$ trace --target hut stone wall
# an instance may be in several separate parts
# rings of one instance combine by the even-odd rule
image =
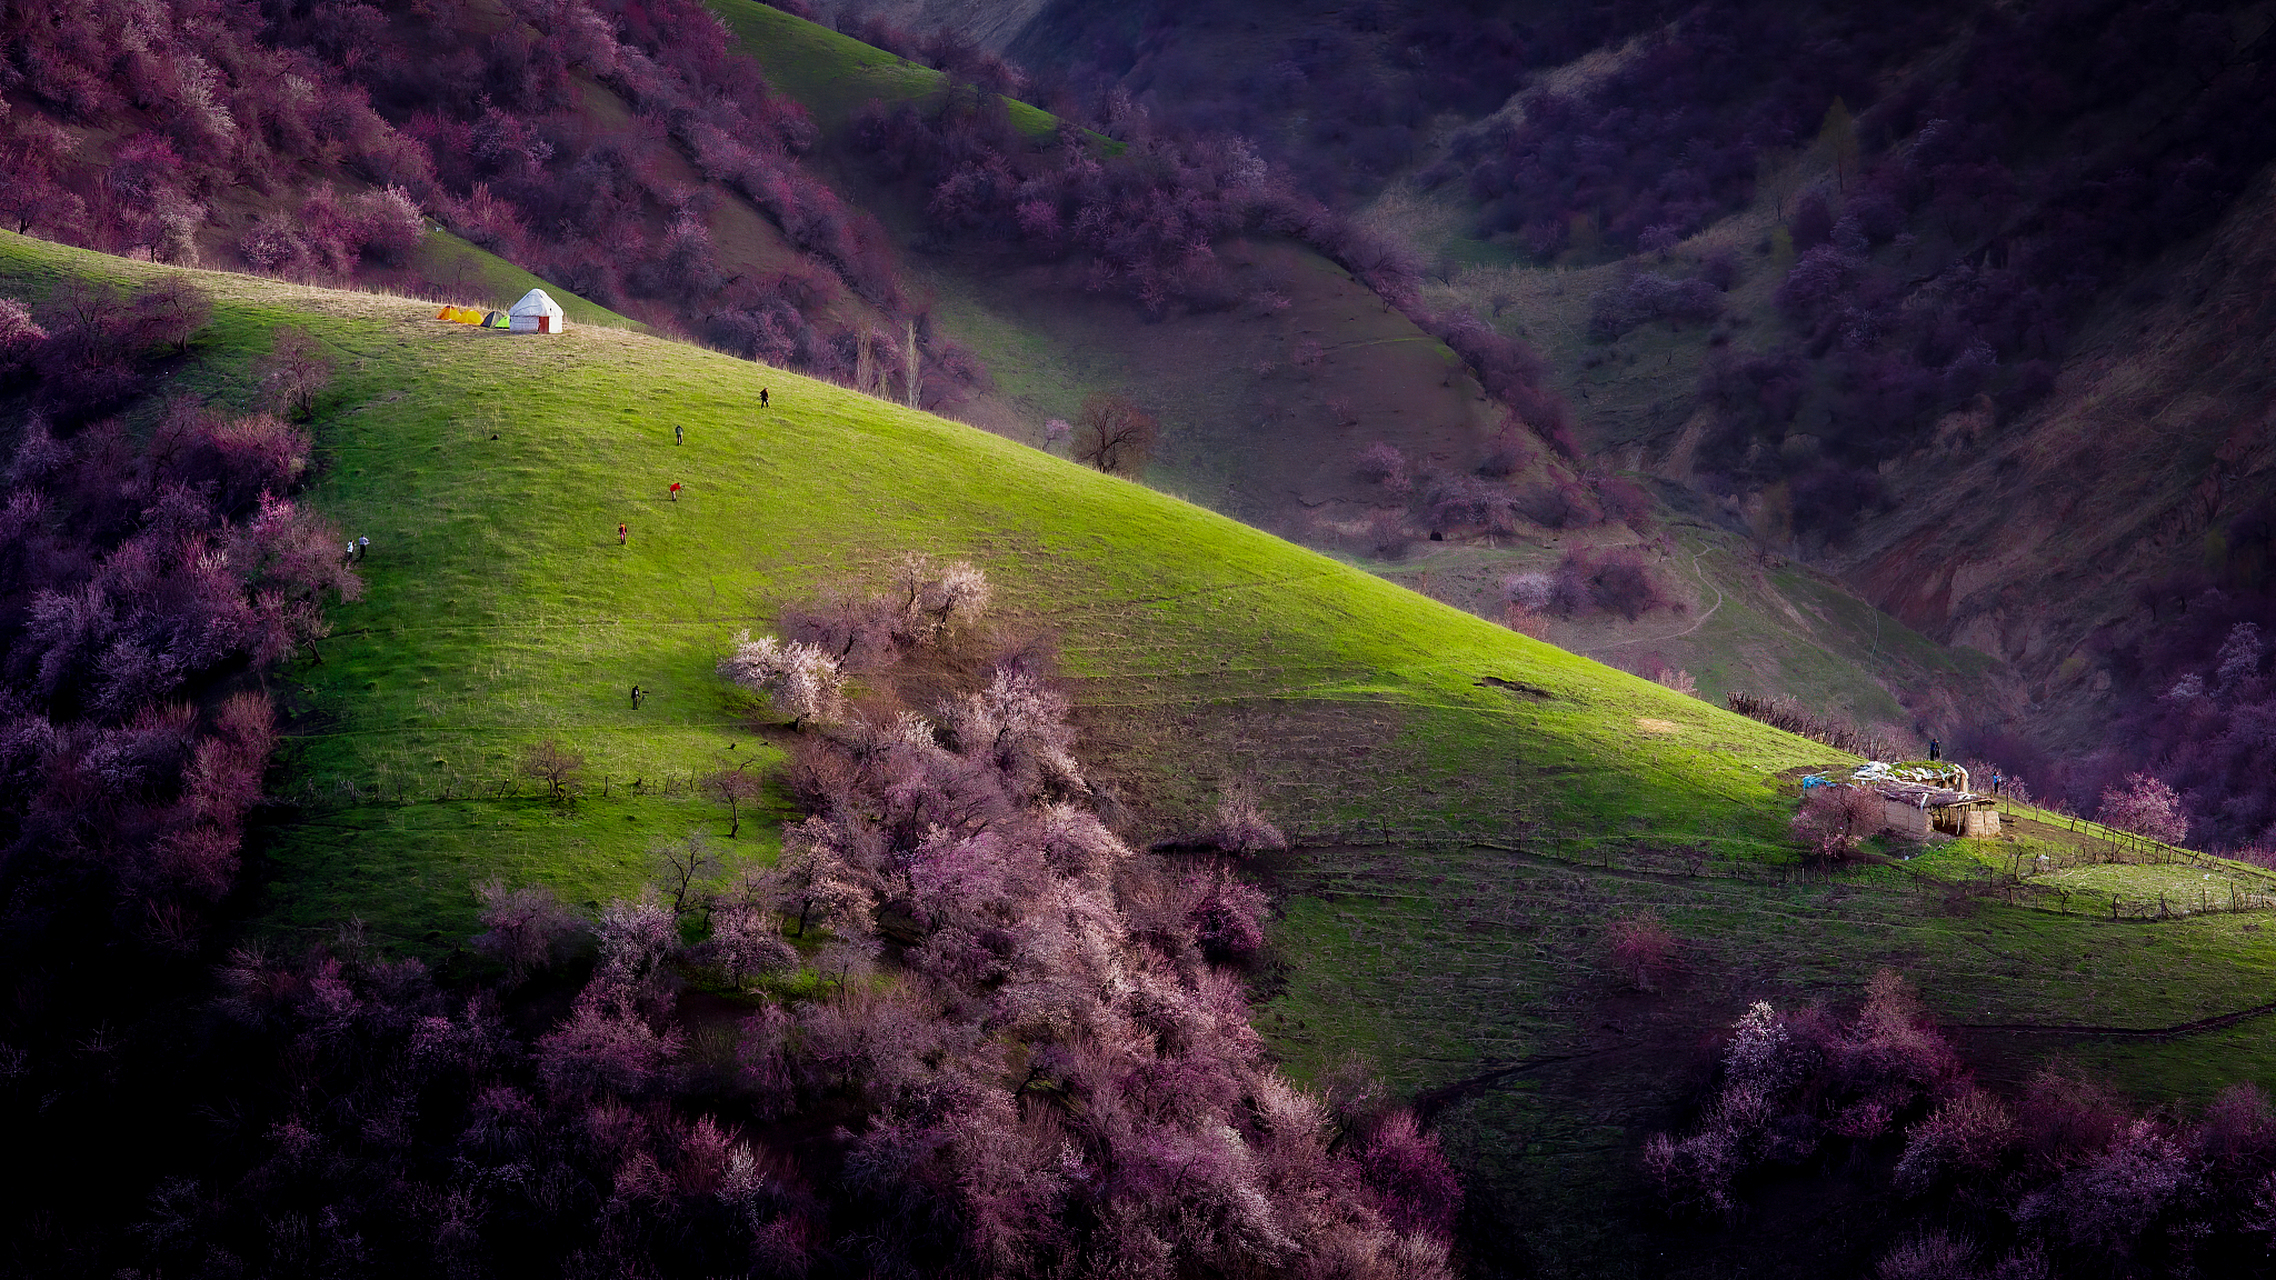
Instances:
[[[1932,830],[1928,811],[1903,801],[1884,798],[1884,812],[1886,824],[1891,829],[1923,836]]]

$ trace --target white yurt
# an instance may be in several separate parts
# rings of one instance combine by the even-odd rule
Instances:
[[[543,289],[532,289],[510,308],[510,328],[512,333],[561,333],[565,327],[565,312]]]

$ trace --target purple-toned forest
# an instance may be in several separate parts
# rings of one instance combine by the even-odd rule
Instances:
[[[64,286],[37,312],[0,298],[7,380],[26,421],[6,474],[5,536],[0,541],[0,882],[9,957],[38,966],[39,940],[64,940],[63,956],[91,943],[193,953],[206,920],[233,888],[247,813],[257,802],[277,729],[261,674],[324,635],[323,602],[361,592],[336,531],[292,497],[311,465],[307,434],[275,413],[226,414],[189,399],[172,401],[148,433],[130,433],[109,412],[147,386],[156,365],[188,346],[210,309],[203,295],[179,280],[130,294],[97,286]],[[273,388],[308,388],[321,376],[285,341],[267,366]]]
[[[1091,737],[1034,612],[999,624],[987,573],[909,553],[881,591],[847,580],[777,609],[776,635],[720,635],[714,698],[785,760],[691,779],[727,832],[659,842],[640,891],[590,906],[486,872],[465,888],[480,924],[391,955],[350,920],[320,943],[252,937],[280,829],[311,818],[275,795],[313,716],[295,690],[338,643],[325,610],[362,595],[354,548],[310,504],[334,367],[314,334],[279,327],[243,379],[204,360],[214,300],[181,273],[134,289],[41,276],[0,312],[0,1098],[25,1186],[1,1218],[0,1277],[541,1276],[1514,1278],[1558,1273],[1502,1215],[1579,1153],[1622,1179],[1540,1196],[1599,1197],[1608,1253],[1703,1277],[1748,1273],[1760,1236],[1846,1240],[1878,1280],[2268,1275],[2276,1229],[2276,1110],[2251,1075],[2251,962],[2263,938],[2237,865],[2158,866],[2205,909],[2078,916],[2100,863],[2033,900],[2020,843],[2003,879],[1941,842],[1890,838],[1880,797],[1778,774],[1688,834],[1620,795],[1743,749],[1626,711],[1558,740],[1606,691],[1474,673],[1496,729],[1412,802],[1427,808],[1494,768],[1600,826],[1582,834],[1499,811],[1450,890],[1434,845],[1294,852],[1245,781],[1174,832],[1122,808],[1110,733]],[[2172,267],[2265,194],[2276,151],[2276,31],[2263,7],[2184,0],[2034,0],[1870,8],[1821,0],[1046,5],[1008,42],[920,22],[956,6],[776,5],[945,73],[920,96],[802,107],[699,0],[34,0],[0,11],[0,228],[127,257],[319,284],[429,291],[430,223],[662,334],[940,411],[1030,413],[1075,460],[1139,481],[1177,414],[1091,385],[1047,357],[999,391],[980,357],[1034,335],[957,331],[957,272],[1017,273],[1059,302],[1101,296],[1143,337],[1281,316],[1291,298],[1237,282],[1253,241],[1317,253],[1371,292],[1359,307],[1431,353],[1446,420],[1361,431],[1351,400],[1323,395],[1348,519],[1319,539],[1379,570],[1469,572],[1477,609],[1536,639],[1577,624],[1652,645],[1699,644],[1711,608],[1768,617],[1779,553],[1834,565],[1904,508],[1908,473],[1960,420],[2014,433],[2061,407],[2090,327],[2161,301]],[[2276,524],[2263,431],[2241,423],[2154,571],[2074,652],[2102,683],[2064,710],[2042,686],[1942,731],[1953,755],[2023,799],[2276,871]],[[1284,1071],[1251,1006],[1289,991],[1292,946],[1390,968],[1433,928],[1489,957],[1461,975],[1402,970],[1402,992],[1523,1004],[1531,1021]],[[1963,1022],[1974,990],[1913,990],[1889,965],[1950,941],[1998,983],[2080,992],[2175,933],[2174,981],[2029,1023]],[[1732,692],[1730,708],[1834,749],[1897,758],[1909,744],[1819,705]],[[1440,750],[1426,710],[1352,698],[1334,716],[1390,709],[1338,766],[1397,773],[1394,752]],[[1587,390],[1657,357],[1667,387],[1637,428]],[[1722,657],[1610,657],[1684,694],[1729,682]],[[1309,382],[1351,336],[1299,307],[1286,358]],[[547,738],[522,763],[567,818],[583,757]],[[1677,937],[1744,905],[1790,913],[1754,935]],[[1377,861],[1383,884],[1279,873],[1313,856]],[[728,857],[759,823],[782,826],[779,859]],[[1618,693],[1678,718],[1716,714],[1622,680]],[[1776,949],[1885,932],[1876,955]],[[1709,587],[1719,538],[1755,594]],[[1302,697],[1260,694],[1308,745]],[[2266,309],[2229,315],[2221,343],[2252,341]],[[1564,302],[1472,287],[1496,271]]]
[[[727,33],[692,0],[633,3],[518,3],[493,36],[463,38],[487,26],[462,2],[379,7],[350,0],[204,11],[199,7],[29,6],[0,19],[14,55],[0,81],[45,108],[0,119],[0,151],[12,176],[1,211],[16,230],[156,260],[198,264],[218,248],[221,264],[328,282],[387,277],[419,244],[422,214],[585,297],[744,354],[842,379],[855,371],[859,335],[843,314],[867,306],[896,334],[915,319],[930,358],[927,403],[953,400],[980,374],[903,296],[883,227],[801,166],[817,134],[802,107],[768,88],[753,62],[729,52]],[[704,217],[719,199],[748,199],[796,252],[779,271],[726,274]],[[602,84],[632,108],[629,133],[596,128],[580,85]],[[58,123],[124,133],[107,166],[90,170],[77,137]],[[243,189],[265,207],[214,245]],[[335,182],[367,188],[354,196],[336,193]]]
[[[169,1117],[136,1158],[92,1173],[156,1187],[131,1234],[96,1231],[108,1207],[58,1204],[13,1253],[33,1269],[378,1274],[1038,1275],[1077,1272],[1443,1277],[1460,1189],[1432,1137],[1356,1070],[1311,1095],[1278,1076],[1249,1024],[1242,970],[1259,959],[1266,902],[1237,864],[1280,835],[1250,804],[1231,796],[1195,853],[1134,853],[1092,813],[1047,650],[984,630],[988,585],[975,569],[912,558],[892,596],[831,598],[794,616],[792,641],[740,639],[720,669],[800,725],[791,785],[807,809],[773,865],[724,876],[702,835],[666,850],[649,891],[583,918],[540,888],[481,884],[484,971],[442,984],[419,961],[382,959],[354,931],[299,953],[244,946],[222,968],[220,994],[179,1025],[143,1029],[177,1046],[161,1083],[136,1059],[93,1081],[31,1080],[66,1100],[29,1138],[63,1144],[108,1103],[118,1125]],[[266,748],[243,740],[258,702],[234,699],[197,759]]]
[[[1818,1005],[1785,1011],[1757,1002],[1698,1067],[1697,1113],[1689,1128],[1651,1138],[1643,1159],[1669,1219],[1702,1224],[1739,1221],[1767,1192],[1807,1187],[1810,1181],[1861,1178],[1917,1226],[1879,1257],[1874,1274],[1896,1280],[1936,1277],[2022,1278],[2082,1275],[2247,1274],[2265,1261],[2269,1209],[2276,1200],[2276,1108],[2254,1084],[2232,1085],[2194,1118],[2139,1110],[2105,1080],[2057,1065],[2043,1069],[2020,1090],[1995,1092],[1979,1085],[1899,975],[1884,970],[1868,981],[1860,1007],[1846,1016]]]

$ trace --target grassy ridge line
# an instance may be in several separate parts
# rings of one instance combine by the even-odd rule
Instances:
[[[479,305],[485,310],[507,308],[533,288],[543,288],[562,308],[570,323],[611,326],[649,333],[648,326],[581,297],[443,229],[431,228],[410,263],[445,299],[460,305]]]
[[[1211,712],[1244,704],[1381,705],[1394,713],[1422,792],[1505,749],[1555,770],[1559,785],[1528,805],[1633,831],[1687,832],[1712,811],[1764,857],[1784,857],[1767,773],[1827,756],[1821,748],[1524,638],[1197,507],[959,425],[691,346],[586,326],[555,339],[512,339],[433,321],[423,304],[217,277],[217,319],[186,382],[226,401],[249,401],[245,367],[287,316],[316,330],[341,367],[316,429],[325,473],[311,496],[348,533],[373,538],[366,601],[336,609],[323,663],[291,671],[300,709],[286,790],[323,821],[276,834],[272,919],[311,926],[357,911],[398,939],[465,925],[465,878],[488,869],[555,880],[579,898],[621,891],[636,881],[647,842],[716,820],[712,806],[675,796],[619,799],[626,778],[688,777],[761,748],[748,734],[720,731],[748,708],[711,674],[736,618],[763,626],[781,604],[848,579],[876,578],[906,548],[973,557],[989,569],[1013,618],[1061,633],[1078,690],[1106,705],[1134,697]],[[611,800],[560,813],[530,802],[457,798],[509,776],[520,751],[544,733],[588,752]],[[0,262],[8,276],[88,268],[136,278],[155,269],[10,237]],[[346,827],[393,831],[345,871],[312,832]],[[1441,787],[1435,813],[1490,827],[1509,805]],[[1329,798],[1323,822],[1373,817],[1376,796],[1358,791]],[[1532,683],[1553,695],[1538,705],[1474,683],[1485,674]],[[637,680],[651,699],[635,713],[625,692]],[[774,389],[774,409],[756,411],[759,386]],[[614,545],[617,521],[632,525],[630,546]]]
[[[293,803],[256,850],[268,929],[312,930],[356,914],[404,949],[445,951],[471,926],[470,879],[542,879],[587,902],[634,887],[651,840],[726,826],[718,808],[655,784],[773,749],[731,724],[748,708],[710,670],[737,618],[759,625],[818,587],[879,576],[905,548],[973,557],[987,566],[1013,623],[1058,632],[1083,723],[1085,762],[1155,789],[1139,797],[1173,815],[1249,767],[1275,816],[1308,833],[1397,828],[1380,846],[1306,848],[1281,869],[1286,987],[1259,1005],[1258,1024],[1300,1076],[1360,1048],[1407,1088],[1438,1087],[1521,1060],[1566,1055],[1576,1064],[1477,1094],[1440,1117],[1451,1151],[1572,1274],[1597,1274],[1629,1244],[1591,1233],[1633,1181],[1632,1147],[1678,1100],[1669,1069],[1749,998],[1840,998],[1882,963],[1907,969],[1947,1021],[2168,1026],[2261,1004],[2276,961],[2259,913],[2111,924],[1992,900],[1950,910],[1906,868],[1794,880],[1772,773],[1837,763],[1838,753],[1522,637],[1184,503],[963,427],[696,348],[600,327],[516,340],[433,321],[424,304],[205,273],[217,313],[176,385],[231,404],[250,401],[247,365],[287,321],[313,329],[341,367],[320,414],[318,507],[374,542],[365,602],[336,610],[325,660],[274,677],[294,735],[270,787]],[[2063,1044],[2147,1097],[2244,1078],[2276,1081],[2276,1043],[2255,1023],[2172,1044]],[[1600,960],[1603,922],[1654,909],[1686,940],[1684,986],[1662,1002],[1628,1001]],[[612,787],[566,808],[486,790],[545,732],[588,754]],[[0,294],[91,273],[130,283],[168,270],[0,235]],[[1983,854],[1959,841],[1915,863],[1957,883]],[[2040,1036],[1986,1068],[2012,1080],[2050,1047]],[[770,823],[747,819],[736,857],[770,856]],[[1705,844],[1714,874],[1689,873],[1677,847]],[[1625,999],[1618,1027],[1582,1013]],[[634,678],[653,694],[635,713],[623,693]],[[1481,687],[1489,674],[1541,692]]]
[[[871,99],[891,103],[921,97],[942,87],[943,73],[825,27],[752,0],[707,0],[707,6],[725,22],[746,53],[760,60],[770,83],[806,106],[818,125],[833,134],[847,127],[856,112]],[[1028,136],[1046,140],[1056,134],[1058,119],[1031,104],[1005,98],[1011,122]]]

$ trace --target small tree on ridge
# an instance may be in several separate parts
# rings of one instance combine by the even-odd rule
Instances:
[[[1108,474],[1134,476],[1142,471],[1158,441],[1159,429],[1155,419],[1126,397],[1102,392],[1086,399],[1078,415],[1072,448],[1076,458]]]

